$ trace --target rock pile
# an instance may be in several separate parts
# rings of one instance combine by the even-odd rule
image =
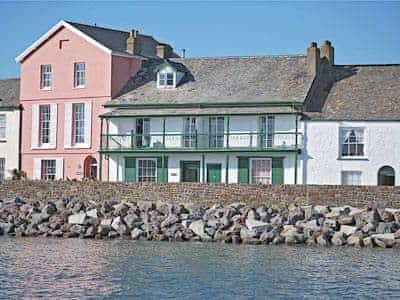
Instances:
[[[32,236],[59,237],[73,238],[74,237],[104,239],[123,238],[139,240],[176,241],[197,241],[256,244],[301,244],[323,246],[333,245],[338,246],[345,245],[359,247],[400,247],[400,209],[385,209],[319,206],[303,206],[291,205],[286,208],[274,208],[263,206],[252,208],[243,203],[235,203],[223,206],[218,204],[208,207],[192,204],[185,205],[160,202],[155,203],[143,201],[138,203],[120,201],[97,203],[64,199],[43,203],[36,201],[25,201],[19,198],[0,200],[0,235],[4,234],[17,237]]]

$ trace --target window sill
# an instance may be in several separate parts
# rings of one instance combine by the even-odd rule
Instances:
[[[6,143],[7,141],[7,139],[3,138],[4,139],[0,139],[0,143]]]
[[[83,89],[86,87],[84,86],[74,86],[74,89]]]
[[[32,150],[43,150],[56,149],[56,146],[39,146],[35,147],[31,147]]]
[[[87,149],[91,148],[91,146],[87,144],[77,144],[79,145],[64,146],[64,149],[69,149],[73,150],[78,149]]]
[[[350,160],[350,161],[352,160],[367,161],[369,160],[368,157],[338,157],[337,160],[341,160],[346,161]]]
[[[42,88],[39,90],[44,91],[50,91],[53,89],[49,88]]]

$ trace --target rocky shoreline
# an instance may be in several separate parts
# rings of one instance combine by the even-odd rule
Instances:
[[[111,201],[100,203],[63,199],[44,203],[37,201],[25,201],[17,197],[0,200],[0,235],[7,235],[17,237],[30,237],[34,236],[49,237],[111,239],[119,238],[139,240],[174,241],[194,241],[253,244],[305,244],[309,246],[340,246],[344,245],[362,247],[400,248],[400,209],[355,208],[348,206],[343,207],[317,206],[302,206],[292,205],[284,208],[261,206],[253,208],[243,203],[233,203],[225,206],[218,204],[206,208],[194,203],[184,204],[141,201],[136,203],[132,202]]]

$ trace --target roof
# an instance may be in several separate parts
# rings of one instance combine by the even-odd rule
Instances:
[[[79,35],[91,43],[108,53],[116,55],[125,55],[134,57],[138,55],[133,55],[125,51],[126,41],[129,35],[129,32],[89,25],[72,22],[62,20],[59,22],[43,35],[16,58],[16,62],[21,62],[26,57],[59,30],[64,27]],[[160,43],[151,36],[147,35],[139,34],[139,37],[141,45],[141,51],[138,56],[149,57],[156,57],[156,45]]]
[[[19,90],[20,79],[16,78],[14,79],[6,79],[0,80],[0,108],[18,108],[20,103],[19,100],[19,94],[20,88]]]
[[[352,65],[348,66],[335,66],[335,80],[325,100],[321,105],[320,112],[311,112],[305,113],[313,120],[382,120],[400,120],[400,65]]]
[[[199,108],[193,107],[195,108],[185,108],[147,109],[116,109],[102,115],[104,117],[126,117],[139,116],[143,117],[148,116],[180,116],[185,115],[189,116],[214,115],[238,115],[249,114],[253,115],[258,114],[265,114],[272,113],[276,114],[280,113],[285,114],[289,114],[296,111],[290,107],[223,107]]]
[[[184,58],[170,59],[169,61],[177,71],[184,73],[184,77],[175,89],[165,90],[156,88],[156,75],[154,71],[164,60],[151,59],[144,62],[142,68],[136,75],[132,77],[118,95],[106,104],[188,104],[192,103],[267,102],[285,101],[290,102],[303,102],[313,81],[313,76],[306,75],[306,56],[262,56],[258,57],[230,57],[208,58]]]

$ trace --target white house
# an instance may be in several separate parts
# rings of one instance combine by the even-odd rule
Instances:
[[[304,130],[306,137],[306,143],[302,153],[303,167],[303,182],[310,184],[340,184],[363,185],[400,185],[400,65],[374,65],[362,66],[358,65],[342,66],[335,65],[330,68],[335,72],[332,84],[327,95],[319,99],[319,104],[305,113]]]
[[[211,182],[234,183],[261,183],[265,184],[284,183],[302,183],[300,154],[303,144],[303,126],[300,122],[301,109],[315,78],[318,57],[316,45],[312,44],[307,55],[287,56],[196,58],[169,58],[161,55],[160,59],[149,59],[144,62],[141,69],[127,84],[120,95],[104,105],[110,111],[102,116],[103,123],[101,153],[108,160],[109,181],[144,182]]]
[[[7,79],[3,80],[0,80],[0,180],[11,178],[11,171],[15,169],[19,170],[20,166],[20,124],[21,112],[19,102],[19,79]]]

